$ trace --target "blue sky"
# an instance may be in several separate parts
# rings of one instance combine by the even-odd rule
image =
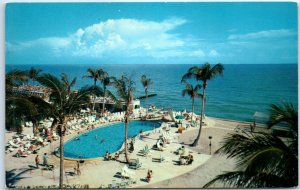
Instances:
[[[7,4],[5,20],[6,46],[6,64],[79,64],[100,63],[107,64],[126,63],[157,64],[180,63],[184,64],[209,62],[214,64],[218,62],[226,64],[249,63],[257,64],[266,63],[297,63],[297,4],[285,2],[279,3],[206,3],[202,2],[194,3],[155,3],[23,3]]]

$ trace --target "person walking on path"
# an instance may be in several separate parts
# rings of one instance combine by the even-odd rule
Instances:
[[[39,155],[36,155],[35,159],[36,167],[37,168],[39,168],[40,160],[39,159]]]
[[[48,157],[47,153],[44,153],[43,160],[43,164],[44,166],[48,166]]]

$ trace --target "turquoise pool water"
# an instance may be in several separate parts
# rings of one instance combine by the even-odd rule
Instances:
[[[121,147],[124,141],[124,123],[118,123],[116,124],[109,125],[105,127],[95,129],[91,131],[77,136],[71,139],[65,143],[64,148],[64,155],[66,158],[79,159],[88,159],[92,158],[103,157],[108,150],[110,153],[118,151]],[[161,125],[157,122],[145,121],[130,121],[128,129],[128,137],[130,138],[136,136],[141,130],[145,131],[152,130],[159,127]],[[77,137],[80,140],[76,140]]]

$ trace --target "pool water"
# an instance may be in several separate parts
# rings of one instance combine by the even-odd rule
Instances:
[[[108,150],[111,153],[118,151],[124,143],[124,136],[125,130],[124,123],[116,123],[108,126],[95,129],[86,133],[81,134],[71,139],[65,143],[64,148],[64,155],[66,158],[79,159],[88,159],[92,158],[103,157]],[[150,121],[130,121],[128,129],[128,138],[136,136],[141,130],[145,131],[152,130],[161,126],[159,123]]]

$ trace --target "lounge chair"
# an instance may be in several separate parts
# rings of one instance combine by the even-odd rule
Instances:
[[[166,159],[165,157],[164,157],[160,154],[160,159],[159,160],[161,163],[167,160]]]
[[[15,144],[13,141],[9,141],[9,143],[12,147],[17,148],[19,148],[19,145]]]
[[[131,164],[131,168],[135,169],[136,170],[142,167],[142,163],[140,162],[138,158],[137,157],[136,161]]]
[[[122,168],[121,173],[122,178],[127,178],[132,179],[134,174],[136,173],[134,172],[129,170],[127,166],[128,165],[126,165]]]
[[[144,156],[147,156],[149,154],[150,150],[147,145],[144,147],[145,148],[141,150],[141,154]]]

